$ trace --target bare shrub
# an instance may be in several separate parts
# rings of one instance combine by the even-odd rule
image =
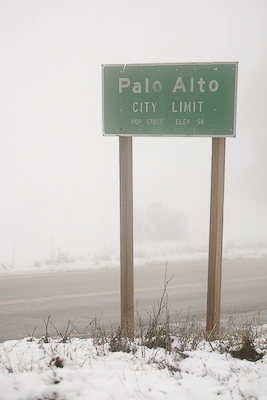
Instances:
[[[262,342],[263,335],[259,322],[259,316],[257,313],[254,318],[250,321],[246,318],[246,321],[242,323],[236,324],[235,319],[231,316],[229,319],[228,326],[225,328],[221,328],[220,332],[219,343],[220,351],[223,352],[225,351],[231,354],[233,357],[241,359],[246,359],[249,361],[257,361],[262,358],[266,349],[266,340]],[[259,347],[261,351],[259,352],[256,347]],[[261,344],[259,341],[261,337]]]
[[[150,317],[148,325],[144,327],[140,314],[138,314],[138,319],[139,333],[136,334],[141,340],[141,344],[151,349],[154,349],[159,347],[164,349],[170,352],[172,348],[172,343],[173,341],[171,333],[170,310],[168,306],[167,287],[171,279],[167,281],[166,277],[167,273],[167,265],[166,267],[163,292],[158,305],[153,307],[152,313],[148,313]]]
[[[182,354],[185,352],[183,351],[195,350],[201,341],[205,340],[205,334],[202,326],[201,321],[195,314],[190,317],[190,308],[186,318],[180,322],[177,321],[177,327],[175,332],[176,342],[176,350]]]

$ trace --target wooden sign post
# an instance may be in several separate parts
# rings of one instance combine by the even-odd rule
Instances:
[[[220,324],[221,285],[222,267],[222,249],[223,227],[223,214],[224,192],[225,164],[225,138],[212,138],[212,160],[211,183],[210,219],[209,255],[208,272],[207,312],[206,329],[207,333],[214,334],[214,335],[218,332]]]
[[[134,285],[133,262],[133,190],[132,167],[132,137],[119,137],[119,148],[120,170],[120,254],[121,276],[121,329],[124,336],[132,337],[134,332]]]

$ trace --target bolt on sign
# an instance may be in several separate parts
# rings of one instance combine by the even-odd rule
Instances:
[[[102,65],[103,91],[103,134],[107,136],[115,135],[122,136],[186,136],[235,137],[236,112],[237,72],[237,63],[229,63],[210,63],[170,64],[116,65]]]

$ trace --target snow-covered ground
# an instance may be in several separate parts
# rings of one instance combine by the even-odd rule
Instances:
[[[220,352],[216,343],[200,342],[195,350],[184,351],[184,356],[175,353],[169,354],[163,349],[150,349],[140,346],[135,346],[135,351],[130,353],[120,352],[111,352],[107,343],[100,346],[95,345],[92,339],[83,339],[73,338],[66,343],[60,343],[59,340],[51,339],[46,344],[43,340],[32,338],[26,338],[19,341],[7,341],[0,344],[0,400],[7,400],[114,400],[137,399],[149,400],[212,400],[216,399],[231,400],[267,400],[267,365],[266,340],[262,339],[260,348],[265,352],[263,358],[255,362],[233,358],[228,352]]]

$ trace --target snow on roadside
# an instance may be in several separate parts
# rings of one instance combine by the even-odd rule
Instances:
[[[50,339],[49,343],[32,338],[26,338],[20,341],[7,341],[0,344],[0,400],[71,400],[75,399],[114,400],[136,399],[171,400],[213,400],[217,398],[225,400],[253,399],[266,400],[267,396],[267,353],[261,360],[254,362],[233,358],[230,354],[212,350],[209,344],[202,342],[196,350],[185,352],[187,357],[169,355],[163,348],[155,350],[137,346],[135,353],[110,352],[106,345],[99,347],[95,346],[92,339],[83,339],[73,338],[69,343],[61,343],[57,340]]]
[[[90,256],[76,256],[68,253],[60,252],[51,260],[46,259],[42,261],[35,261],[31,263],[18,263],[14,265],[6,263],[0,262],[0,275],[6,275],[50,273],[62,271],[85,270],[91,270],[111,268],[119,268],[120,263],[119,256],[119,250],[114,249],[104,252],[97,252]],[[208,260],[208,253],[204,251],[196,251],[192,252],[176,249],[174,242],[165,242],[167,243],[146,245],[145,247],[136,246],[134,262],[136,268],[144,265],[149,266],[166,265],[166,263],[193,262],[200,262]],[[226,249],[223,253],[223,258],[228,260],[241,259],[255,259],[267,257],[267,247],[259,247],[247,248],[241,247],[237,248]]]

